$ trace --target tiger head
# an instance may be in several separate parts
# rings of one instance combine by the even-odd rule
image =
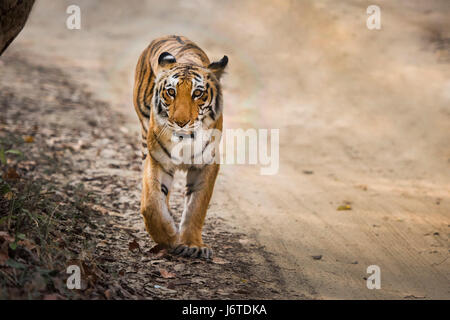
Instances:
[[[187,136],[193,136],[196,130],[201,129],[209,129],[213,127],[218,119],[222,117],[222,96],[220,82],[220,78],[228,62],[227,56],[224,56],[220,61],[209,64],[208,67],[201,67],[196,65],[184,63],[178,63],[173,55],[167,52],[159,54],[157,75],[155,81],[155,87],[153,99],[154,115],[156,122],[161,126],[166,126],[172,130],[173,134],[180,137]]]

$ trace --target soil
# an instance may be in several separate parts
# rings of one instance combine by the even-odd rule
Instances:
[[[25,226],[27,222],[14,214],[9,230],[4,219],[0,236],[2,243],[13,243],[14,234],[10,229],[20,230],[26,236],[16,249],[3,251],[10,259],[2,261],[4,282],[1,294],[8,298],[32,298],[135,299],[243,299],[263,299],[271,297],[283,297],[280,274],[275,265],[272,274],[260,273],[260,264],[271,265],[260,246],[243,234],[231,231],[214,211],[207,217],[204,240],[211,244],[215,254],[212,260],[190,259],[173,256],[155,247],[144,228],[139,212],[141,157],[140,150],[134,150],[136,140],[124,126],[123,115],[111,113],[109,104],[93,99],[90,93],[61,70],[34,64],[19,55],[2,58],[2,77],[0,82],[2,114],[1,131],[2,146],[19,151],[24,156],[9,158],[2,177],[12,186],[12,201],[18,200],[24,193],[23,183],[41,188],[37,194],[47,200],[46,206],[41,207],[42,199],[29,208],[35,216],[39,213],[48,219],[37,219],[39,224],[48,222],[45,235]],[[82,269],[82,288],[71,293],[65,286],[66,268],[74,263]],[[181,214],[184,202],[183,175],[177,177],[170,207],[178,221]],[[22,280],[11,281],[17,272]]]
[[[71,195],[60,186],[83,184],[85,192],[93,194],[96,205],[88,217],[98,228],[83,231],[82,235],[92,233],[93,243],[105,243],[91,253],[95,261],[102,256],[113,258],[102,263],[102,294],[111,287],[115,297],[229,298],[359,299],[449,299],[450,261],[449,257],[450,199],[450,40],[449,2],[444,0],[396,2],[378,1],[382,16],[382,30],[367,30],[366,2],[353,0],[345,1],[174,1],[170,6],[156,1],[78,1],[82,11],[82,30],[69,30],[65,27],[66,9],[70,1],[40,0],[35,6],[25,29],[1,58],[2,114],[9,132],[33,131],[34,123],[38,125],[35,143],[24,144],[24,148],[38,148],[27,161],[37,161],[42,153],[56,154],[46,140],[53,138],[54,148],[63,148],[62,161],[67,164],[48,177],[64,199]],[[166,256],[156,258],[147,252],[154,246],[145,233],[138,213],[140,174],[138,122],[131,101],[134,68],[139,55],[152,39],[165,34],[182,34],[199,44],[213,60],[227,55],[230,61],[227,75],[223,78],[226,128],[280,128],[280,170],[275,176],[260,176],[258,166],[222,165],[208,215],[203,236],[216,252],[219,263],[187,260]],[[381,272],[381,290],[368,290],[366,284],[369,265],[379,265]],[[29,70],[44,78],[59,74],[41,89]],[[179,213],[181,194],[173,198],[172,207]],[[158,267],[175,274],[175,278],[165,280]],[[140,249],[128,250],[135,239]],[[121,278],[112,274],[123,270]],[[21,103],[10,103],[13,96]],[[170,284],[187,280],[189,284]]]

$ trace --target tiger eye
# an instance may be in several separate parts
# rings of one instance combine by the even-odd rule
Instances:
[[[200,97],[203,93],[204,92],[199,89],[195,89],[197,90],[194,90],[193,95],[194,98],[196,98]]]
[[[169,88],[167,91],[170,96],[174,97],[175,95],[175,90],[173,88]]]

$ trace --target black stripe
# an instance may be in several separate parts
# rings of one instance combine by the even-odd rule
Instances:
[[[154,158],[150,152],[149,154],[150,156],[153,160],[154,161],[157,163],[163,172],[172,177],[173,177],[173,173],[170,172],[163,167],[161,163]]]
[[[177,55],[178,55],[183,52],[191,49],[200,49],[194,44],[187,44],[183,46],[177,53]]]
[[[153,77],[153,72],[151,72],[150,81],[149,79],[150,85],[147,86],[144,92],[144,96],[143,99],[145,105],[146,100],[150,95],[150,98],[153,94],[153,91],[155,84]],[[150,112],[150,107],[146,105],[146,106],[149,110]],[[148,90],[150,87],[150,92],[148,92]]]
[[[150,116],[150,107],[147,107],[145,103],[144,105],[144,109],[142,106],[143,104],[139,102],[138,101],[138,105],[139,109],[144,117],[149,118]]]
[[[136,96],[136,100],[135,101],[138,106],[139,109],[142,113],[142,110],[140,106],[140,94],[142,86],[143,79],[143,75],[144,75],[146,70],[144,70],[143,66],[144,64],[146,55],[144,55],[140,62],[140,70],[139,79],[139,83]]]
[[[142,122],[141,120],[141,131],[142,129],[141,134],[143,139],[146,140],[147,135],[147,131],[143,123]]]
[[[212,91],[213,93],[213,89],[211,88],[209,88],[207,92],[208,92],[208,96],[212,98],[213,96]]]
[[[196,80],[200,82],[202,79],[201,75],[196,72],[192,72],[192,74],[195,79]]]
[[[158,114],[159,114],[163,117],[168,117],[168,116],[167,112],[163,109],[162,104],[162,103],[160,100],[157,105],[157,110]]]
[[[205,150],[211,141],[209,139],[205,145],[203,149],[200,153],[196,155],[192,155],[191,157],[191,161],[192,160],[196,157],[203,154]]]
[[[215,103],[214,107],[212,111],[213,111],[215,115],[217,115],[221,106],[220,104],[220,100],[221,96],[220,92],[219,92],[216,97],[215,102]]]
[[[160,49],[165,42],[167,42],[167,39],[163,39],[161,40],[160,40],[156,42],[152,45],[152,47],[150,51],[150,56],[157,52],[159,48]]]
[[[161,191],[167,196],[168,195],[168,191],[167,187],[163,184],[161,184]]]
[[[181,44],[185,44],[185,43],[179,36],[175,36],[176,40]]]
[[[158,144],[162,149],[167,156],[171,159],[171,156],[167,149],[166,149],[162,143],[157,137],[154,131],[153,133],[154,138],[158,143]]]
[[[186,188],[187,188],[186,192],[186,196],[188,196],[197,191],[201,189],[203,184],[204,184],[202,180],[201,182],[193,183],[186,184]]]

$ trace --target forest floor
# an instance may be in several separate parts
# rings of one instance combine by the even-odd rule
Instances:
[[[260,246],[244,235],[230,232],[220,217],[209,216],[206,222],[205,241],[211,244],[215,254],[213,260],[191,259],[173,256],[153,245],[143,226],[139,212],[141,154],[134,149],[135,139],[124,126],[124,119],[120,114],[112,113],[107,103],[93,99],[90,93],[61,70],[33,64],[22,57],[15,56],[2,59],[0,86],[0,149],[2,176],[0,180],[0,298],[66,299],[71,298],[96,299],[243,299],[283,298],[286,294],[275,265],[272,274],[263,273],[258,267],[262,260],[265,265],[272,264]],[[66,287],[67,269],[69,265],[78,265],[82,273],[82,289],[70,290]],[[172,197],[171,208],[178,221],[184,202],[180,176]]]

